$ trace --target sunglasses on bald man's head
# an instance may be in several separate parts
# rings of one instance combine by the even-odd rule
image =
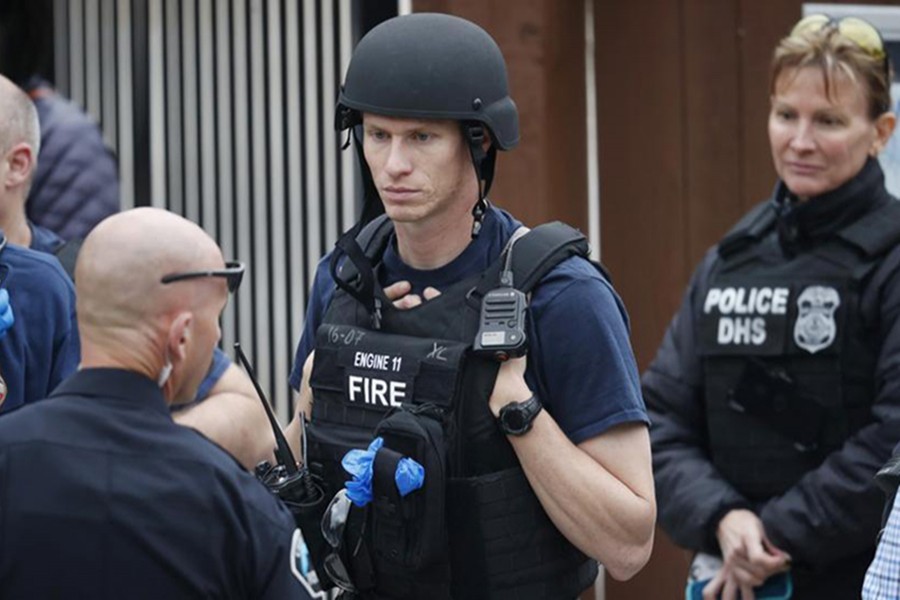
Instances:
[[[209,277],[219,277],[225,279],[229,292],[233,293],[240,286],[245,269],[244,263],[237,261],[227,261],[224,269],[185,272],[168,274],[161,278],[160,283],[166,284],[193,279]]]
[[[890,82],[888,58],[884,42],[878,30],[870,23],[858,17],[846,17],[839,19],[835,19],[825,14],[815,14],[802,18],[793,28],[790,35],[794,36],[799,34],[816,32],[828,28],[834,28],[843,36],[854,42],[857,46],[870,56],[883,62],[884,70],[887,81]]]

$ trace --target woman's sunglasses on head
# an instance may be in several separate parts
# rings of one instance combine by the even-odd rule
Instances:
[[[799,34],[816,32],[828,28],[834,28],[843,36],[850,40],[870,56],[883,62],[886,77],[890,82],[889,72],[888,57],[883,40],[878,30],[870,23],[858,17],[846,17],[839,19],[835,19],[825,14],[815,14],[802,18],[793,28],[790,35],[794,36]]]

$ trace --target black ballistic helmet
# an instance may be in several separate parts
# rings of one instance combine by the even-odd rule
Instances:
[[[444,14],[421,13],[396,17],[379,24],[362,38],[353,54],[337,104],[336,129],[343,130],[360,123],[362,111],[397,117],[447,119],[481,123],[487,128],[496,147],[502,150],[512,149],[519,141],[518,116],[515,104],[509,95],[506,66],[501,51],[489,34],[476,24],[461,18]]]
[[[486,196],[493,178],[497,149],[508,150],[517,145],[519,137],[517,108],[509,95],[505,62],[497,44],[482,28],[464,19],[444,14],[419,13],[392,18],[375,27],[360,40],[351,59],[336,107],[335,127],[339,132],[351,128],[364,182],[365,200],[362,216],[356,225],[338,239],[329,267],[335,284],[363,304],[371,316],[373,328],[381,327],[381,299],[374,293],[375,279],[372,266],[355,238],[363,226],[384,209],[372,179],[356,130],[364,112],[403,118],[459,120],[468,146],[479,185],[478,198],[474,198],[472,237],[479,235],[486,208]],[[338,262],[345,255],[358,272],[358,281],[350,283],[338,275]],[[488,134],[493,142],[486,151],[483,144]]]

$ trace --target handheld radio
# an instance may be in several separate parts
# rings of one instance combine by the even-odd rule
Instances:
[[[500,285],[486,293],[482,300],[479,327],[473,347],[474,354],[490,357],[501,362],[526,354],[528,347],[526,332],[526,311],[528,303],[525,294],[514,287],[513,274],[511,268],[511,263],[513,248],[518,236],[514,236],[507,251],[504,268],[500,275]]]
[[[271,491],[287,502],[293,502],[302,505],[321,501],[324,495],[319,485],[313,479],[307,468],[305,452],[306,446],[305,419],[301,419],[302,448],[304,456],[301,457],[302,463],[299,469],[294,457],[269,404],[239,343],[234,344],[238,360],[246,371],[264,407],[276,441],[275,456],[277,464],[273,466],[268,461],[264,461],[256,466],[255,474]]]

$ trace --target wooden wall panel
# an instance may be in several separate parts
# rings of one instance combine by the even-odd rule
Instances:
[[[788,33],[791,27],[802,16],[802,0],[787,0],[758,3],[751,0],[744,0],[739,4],[742,42],[740,61],[737,66],[741,74],[741,90],[744,106],[739,134],[743,140],[744,152],[741,165],[743,179],[742,192],[742,207],[745,211],[770,195],[776,180],[769,146],[767,125],[769,109],[769,77],[772,52],[780,39]]]
[[[740,70],[735,68],[739,58],[738,13],[736,2],[730,1],[711,3],[704,0],[686,0],[682,6],[684,29],[682,59],[684,76],[681,84],[685,100],[684,123],[685,198],[688,210],[684,225],[686,272],[681,273],[685,281],[713,242],[738,219],[743,212],[740,192],[740,175],[741,137],[732,133],[739,130],[742,103],[739,93]],[[681,291],[671,297],[673,312],[681,300]]]
[[[646,365],[671,314],[672,300],[659,293],[680,288],[685,270],[683,224],[685,220],[685,163],[682,149],[684,104],[680,58],[681,38],[679,6],[669,0],[648,0],[638,4],[597,0],[595,4],[602,250],[603,261],[609,268],[617,289],[625,301],[632,319],[632,339],[640,366]]]
[[[646,366],[675,307],[688,267],[684,226],[690,214],[686,196],[685,113],[684,68],[681,59],[683,44],[682,15],[679,4],[664,0],[649,0],[639,4],[596,0],[595,6],[602,242],[603,261],[610,269],[618,292],[622,295],[631,317],[632,340],[640,367]],[[607,599],[676,598],[659,591],[673,589],[684,579],[688,555],[668,542],[659,529],[651,562],[638,576],[624,584],[607,579]]]
[[[579,0],[414,0],[413,10],[417,12],[440,12],[458,15],[478,23],[496,39],[507,61],[511,93],[519,109],[521,142],[509,153],[499,152],[497,179],[489,197],[531,226],[557,218],[587,230],[586,142],[585,121],[583,2]]]

